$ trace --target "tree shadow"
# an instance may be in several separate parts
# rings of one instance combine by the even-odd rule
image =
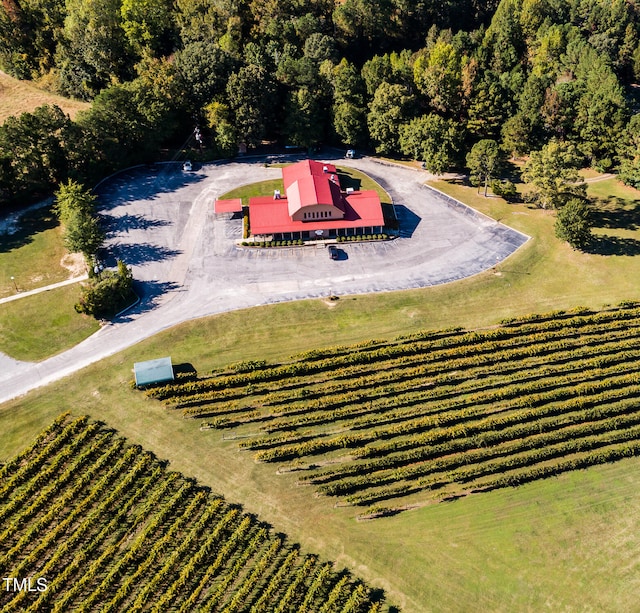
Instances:
[[[145,281],[134,280],[134,290],[141,300],[138,303],[118,317],[111,320],[116,323],[125,323],[133,320],[134,316],[136,316],[150,312],[157,306],[159,301],[162,296],[172,291],[176,291],[180,286],[173,282]]]
[[[107,181],[96,190],[99,197],[99,211],[105,211],[126,203],[138,200],[154,200],[159,194],[170,193],[186,185],[197,183],[205,179],[206,175],[197,171],[189,172],[183,171],[181,164],[175,163],[168,164],[158,164],[145,167],[132,169],[117,175]]]
[[[604,235],[597,235],[592,237],[589,243],[584,249],[585,252],[597,255],[609,256],[613,255],[636,256],[640,255],[640,240]]]
[[[50,206],[23,212],[12,213],[3,220],[3,226],[0,230],[0,252],[5,253],[32,243],[35,235],[54,228],[58,226],[59,222],[56,216],[52,213]]]
[[[110,252],[114,257],[123,261],[128,265],[142,265],[149,262],[160,262],[175,257],[183,251],[170,249],[165,247],[148,243],[126,244],[122,243],[118,243],[111,246]]]
[[[120,233],[123,229],[127,232],[131,230],[146,230],[151,228],[169,226],[172,222],[167,220],[155,219],[150,219],[142,215],[134,215],[126,214],[122,216],[116,216],[105,214],[101,214],[101,220],[107,228],[107,237],[112,237]]]
[[[591,216],[594,226],[598,228],[623,229],[636,230],[640,225],[640,200],[631,201],[618,197],[612,197],[607,201],[598,198],[597,204],[591,209]]]

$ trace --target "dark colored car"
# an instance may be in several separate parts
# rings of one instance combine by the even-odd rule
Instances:
[[[332,245],[328,245],[328,251],[329,255],[332,260],[336,260],[339,259],[339,252],[336,246]]]

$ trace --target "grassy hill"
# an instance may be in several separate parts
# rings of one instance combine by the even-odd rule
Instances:
[[[455,501],[423,505],[403,513],[370,521],[356,521],[359,507],[334,505],[344,499],[315,494],[317,485],[298,486],[301,471],[278,474],[277,468],[296,461],[254,462],[250,450],[239,451],[240,433],[234,429],[199,429],[211,416],[195,421],[130,387],[133,362],[170,354],[176,363],[191,363],[202,373],[230,370],[229,364],[251,360],[285,364],[302,351],[379,339],[392,345],[419,331],[450,329],[443,337],[470,334],[451,330],[461,326],[468,330],[499,325],[500,320],[556,309],[572,310],[581,304],[595,311],[624,299],[638,300],[638,231],[633,222],[639,199],[636,191],[623,192],[614,180],[589,185],[598,190],[608,214],[599,227],[601,252],[579,253],[553,239],[553,214],[476,196],[460,185],[439,185],[491,215],[533,236],[535,240],[496,269],[458,283],[424,290],[342,298],[331,306],[319,300],[275,305],[193,321],[163,333],[64,380],[4,405],[0,410],[0,461],[18,453],[65,408],[105,422],[135,443],[172,462],[172,468],[193,477],[289,535],[291,540],[384,589],[390,601],[408,612],[442,611],[635,610],[640,592],[634,565],[640,545],[640,461],[634,457],[564,473],[539,481],[467,495]],[[615,352],[595,356],[591,374],[609,380]],[[495,373],[485,371],[478,383],[498,381],[508,364],[497,362]],[[578,371],[566,388],[585,390]],[[433,348],[414,368],[430,366],[430,356],[441,349]],[[537,374],[542,382],[554,377],[539,363]],[[318,380],[309,386],[320,391],[325,384]],[[426,501],[425,490],[410,502]],[[257,424],[245,433],[261,434]],[[530,383],[525,380],[512,382],[513,387]],[[592,347],[606,346],[604,337]],[[563,362],[549,363],[551,371]],[[476,385],[472,376],[465,385]],[[483,342],[498,342],[488,336]]]
[[[540,610],[549,606],[556,610],[575,609],[632,610],[637,600],[633,560],[640,545],[640,465],[637,457],[558,474],[553,478],[469,495],[455,501],[427,505],[373,521],[356,521],[358,507],[335,505],[336,498],[315,495],[314,486],[299,487],[300,472],[277,471],[287,463],[254,462],[249,451],[239,451],[239,430],[199,429],[204,420],[184,419],[180,410],[168,410],[163,404],[130,387],[133,361],[170,353],[176,362],[212,365],[227,371],[229,359],[244,355],[254,337],[247,317],[268,311],[263,308],[233,315],[244,320],[246,334],[229,346],[225,331],[226,318],[210,318],[173,329],[64,380],[4,405],[0,414],[0,446],[3,460],[18,452],[64,409],[85,413],[118,429],[127,439],[171,461],[172,468],[197,479],[283,532],[308,551],[315,551],[384,590],[389,600],[407,612],[476,610],[480,601],[484,610]],[[258,347],[268,348],[269,361],[286,363],[296,342],[280,346],[263,337]],[[277,308],[268,322],[281,333]],[[421,362],[437,369],[441,363],[428,357]],[[285,308],[281,314],[291,327],[290,310]],[[497,372],[481,378],[487,382],[501,374]],[[499,365],[503,372],[509,361]]]
[[[311,351],[283,363],[241,362],[230,370],[201,377],[192,375],[147,391],[148,397],[162,399],[169,409],[181,409],[184,417],[204,420],[203,428],[216,428],[230,433],[225,438],[238,440],[240,449],[251,451],[256,461],[276,463],[279,473],[295,474],[299,483],[357,508],[359,517],[375,517],[435,502],[524,483],[600,463],[640,454],[640,308],[636,305],[594,313],[584,309],[516,320],[493,329],[470,332],[455,329],[414,334],[391,341],[378,341]]]
[[[73,119],[78,111],[89,107],[89,103],[69,99],[55,94],[40,88],[30,82],[18,80],[0,71],[0,123],[4,122],[7,117],[25,112],[31,112],[40,106],[47,104],[56,104]]]

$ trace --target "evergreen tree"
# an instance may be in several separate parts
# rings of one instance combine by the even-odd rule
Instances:
[[[590,220],[589,209],[586,203],[583,199],[575,198],[571,198],[558,211],[555,224],[555,233],[557,238],[567,241],[573,248],[578,249],[584,248],[588,244],[591,239],[591,235],[592,221]]]
[[[104,241],[104,234],[95,215],[95,205],[96,197],[78,183],[70,180],[56,191],[54,210],[64,228],[64,239],[66,247],[73,253],[79,252],[83,254],[87,263],[91,262],[93,256]]]

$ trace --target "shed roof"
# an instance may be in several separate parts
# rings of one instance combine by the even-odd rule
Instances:
[[[172,366],[171,357],[165,357],[147,361],[134,363],[134,369],[136,385],[141,386],[175,379]]]
[[[229,199],[223,200],[219,199],[215,201],[214,210],[216,214],[223,213],[234,213],[242,211],[242,200],[239,198],[235,199]]]

